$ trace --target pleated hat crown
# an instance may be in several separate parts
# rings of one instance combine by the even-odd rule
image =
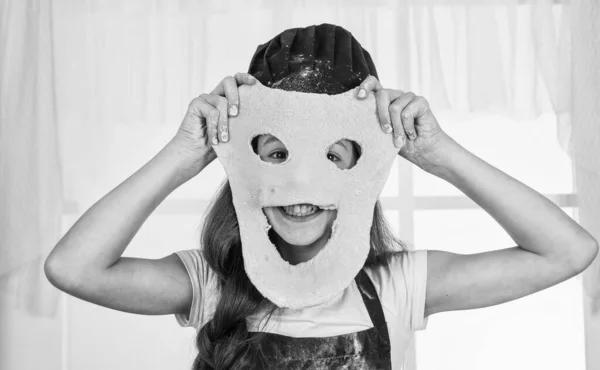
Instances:
[[[258,79],[263,85],[271,87],[275,83],[288,76],[300,72],[315,73],[322,79],[337,82],[349,90],[357,86],[370,75],[378,77],[375,66],[370,55],[353,36],[350,32],[339,26],[325,23],[304,28],[292,28],[282,32],[266,43],[259,45],[251,61],[248,72]]]

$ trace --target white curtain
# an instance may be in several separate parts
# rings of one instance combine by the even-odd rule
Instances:
[[[515,1],[506,1],[499,5],[479,5],[475,2],[446,6],[423,1],[332,2],[304,1],[282,2],[219,2],[131,1],[85,2],[54,0],[52,12],[55,89],[61,145],[65,199],[82,206],[105,194],[106,184],[119,182],[125,173],[108,170],[111,160],[121,160],[122,150],[146,155],[145,144],[155,149],[174,130],[190,100],[201,93],[210,91],[224,76],[246,70],[257,45],[265,42],[284,29],[328,22],[341,25],[351,31],[373,56],[383,85],[414,91],[427,97],[435,111],[457,109],[503,113],[518,118],[533,118],[544,112],[556,111],[561,123],[558,135],[563,148],[567,149],[570,125],[568,111],[568,63],[569,19],[562,16],[562,7],[552,6],[550,0],[529,5],[520,5]],[[155,138],[155,143],[140,143]]]
[[[55,85],[53,66],[54,61],[50,3],[43,1],[0,1],[0,288],[3,293],[16,298],[16,306],[36,315],[54,315],[58,296],[55,289],[46,281],[43,271],[43,259],[60,237],[60,226],[63,209],[62,174],[59,158]]]
[[[338,24],[349,30],[372,55],[384,86],[414,92],[429,99],[434,113],[450,109],[497,113],[518,119],[532,119],[547,111],[556,113],[558,121],[557,141],[574,159],[582,161],[595,180],[579,197],[587,202],[579,204],[582,220],[598,232],[598,218],[583,220],[585,209],[599,209],[600,169],[590,161],[600,153],[600,131],[589,123],[572,120],[572,68],[571,29],[576,20],[572,19],[570,2],[549,0],[475,1],[412,0],[346,1],[152,1],[0,0],[0,285],[32,314],[54,316],[57,293],[47,287],[41,263],[61,236],[60,224],[64,206],[68,212],[81,212],[141,166],[174,134],[191,99],[212,89],[225,76],[246,70],[256,47],[288,28],[324,23]],[[582,135],[570,136],[580,126]],[[577,157],[572,154],[573,146],[579,148]],[[588,144],[580,149],[578,139]]]

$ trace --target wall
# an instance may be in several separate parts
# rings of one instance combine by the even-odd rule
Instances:
[[[600,174],[600,103],[600,4],[595,0],[572,1],[572,71],[573,91],[572,100],[573,138],[576,168],[575,181],[577,185],[580,208],[580,221],[582,226],[600,240]],[[600,370],[600,257],[593,264],[584,274],[587,291],[596,295],[595,299],[584,296],[584,308],[587,370]]]

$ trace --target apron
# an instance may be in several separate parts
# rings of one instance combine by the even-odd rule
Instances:
[[[378,369],[387,370],[391,369],[391,359],[389,334],[382,307],[374,286],[366,273],[361,269],[355,280],[374,327],[358,332],[328,337],[306,337],[296,338],[273,333],[266,333],[260,345],[271,366],[265,369],[289,369],[293,370],[308,369],[321,369],[325,370],[334,369]],[[251,337],[253,332],[248,333]]]

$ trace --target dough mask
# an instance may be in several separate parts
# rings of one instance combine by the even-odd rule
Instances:
[[[375,97],[373,93],[363,100],[356,99],[356,89],[336,95],[290,92],[267,87],[257,82],[252,85],[239,86],[240,109],[238,117],[229,117],[230,141],[214,147],[229,179],[240,230],[245,271],[251,281],[261,294],[280,307],[299,308],[314,306],[326,302],[348,287],[363,266],[370,250],[370,235],[375,203],[383,188],[398,150],[394,147],[391,135],[383,132],[377,117]],[[269,224],[262,207],[294,205],[304,203],[337,208],[337,217],[333,224],[331,237],[317,255],[308,261],[293,265],[284,260],[268,237]],[[278,138],[287,148],[288,156],[284,162],[277,164],[265,162],[254,152],[251,143],[253,138],[262,134],[270,134]],[[326,157],[330,146],[341,139],[354,140],[361,148],[361,154],[355,166],[347,170],[342,170]]]

